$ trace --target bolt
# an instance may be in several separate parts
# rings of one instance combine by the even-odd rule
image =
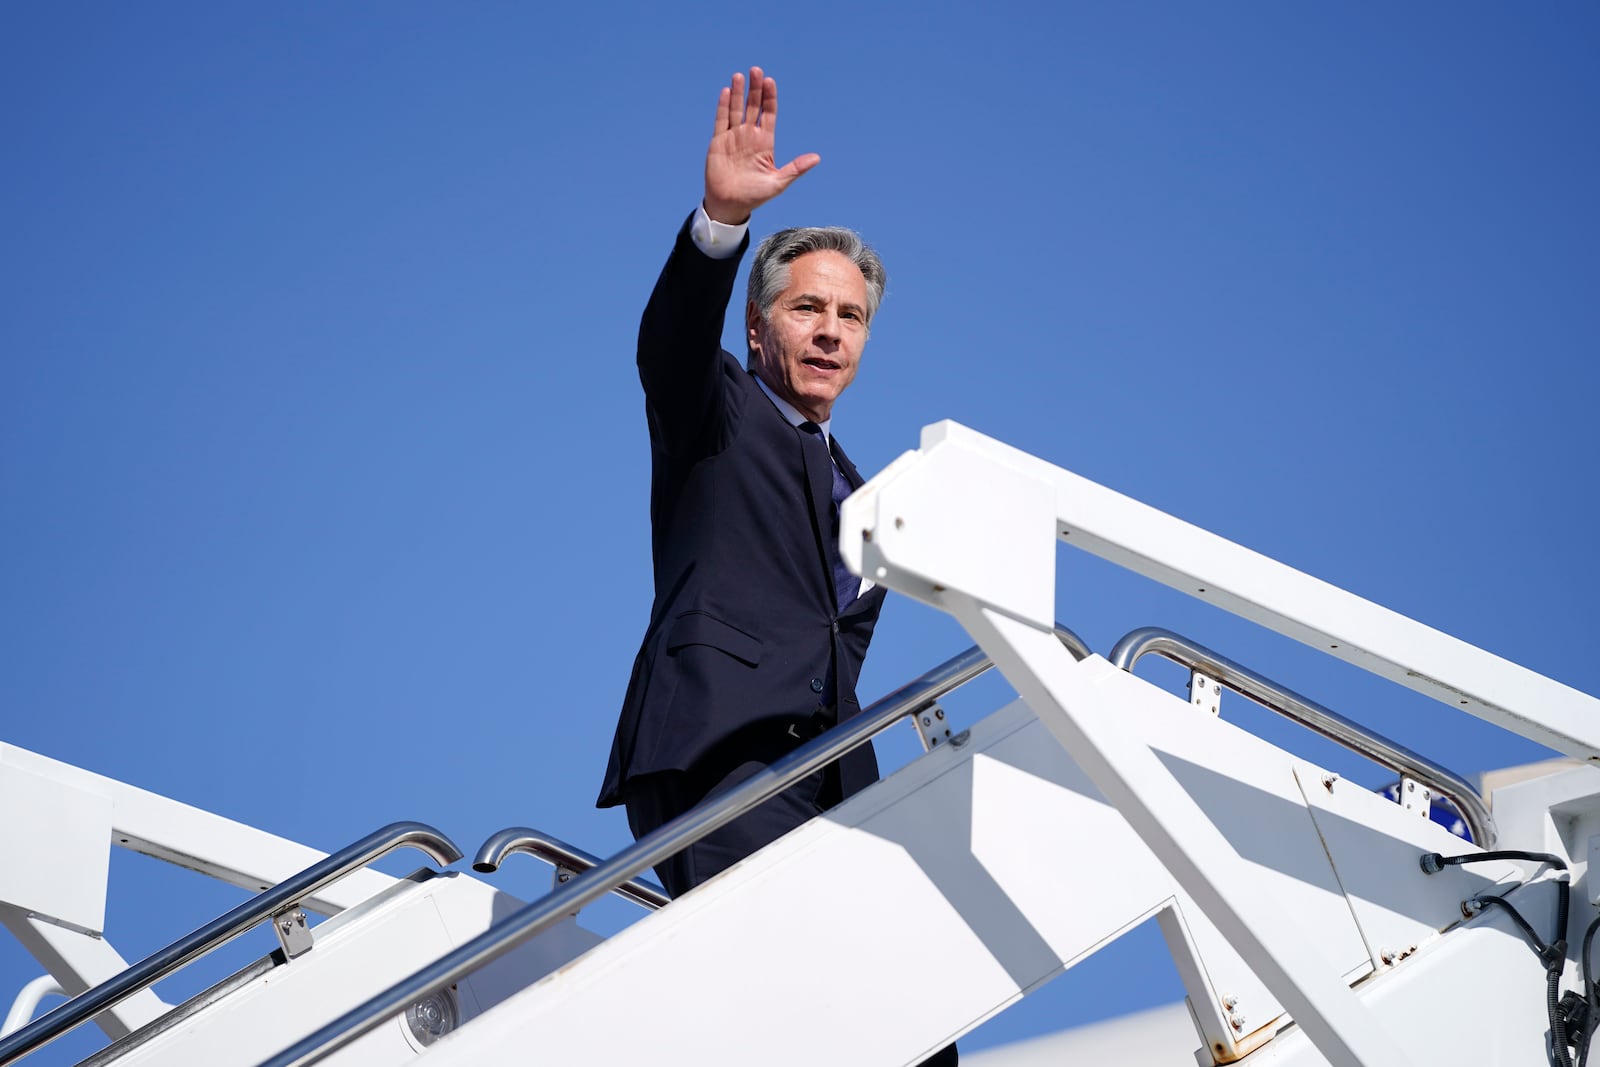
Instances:
[[[1408,792],[1412,792],[1415,790],[1416,782],[1407,780],[1406,787]]]
[[[942,720],[945,718],[945,714],[941,707],[940,708],[935,709],[935,718]]]
[[[1337,773],[1330,773],[1323,776],[1322,781],[1324,786],[1330,793],[1333,791],[1335,782],[1338,780],[1339,776]]]
[[[922,718],[922,722],[924,726],[931,726],[931,717],[924,715]]]
[[[1230,995],[1224,997],[1222,1000],[1223,1006],[1231,1012],[1238,1004],[1238,999],[1234,996]]]
[[[1380,953],[1380,958],[1383,963],[1387,965],[1392,965],[1396,960],[1396,955],[1392,949],[1387,948],[1383,948]]]
[[[970,730],[965,730],[950,739],[951,746],[957,748],[963,747],[970,739]]]
[[[288,920],[283,920],[280,925],[282,930],[286,933],[288,933],[292,930],[293,926],[292,922]]]
[[[1229,1021],[1232,1027],[1237,1031],[1242,1031],[1245,1024],[1245,1017],[1241,1014],[1230,1014]]]

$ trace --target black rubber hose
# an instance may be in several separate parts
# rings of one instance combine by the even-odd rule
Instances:
[[[1499,896],[1484,896],[1477,898],[1482,905],[1495,904],[1505,909],[1535,950],[1547,972],[1547,1015],[1550,1029],[1552,1054],[1558,1067],[1574,1067],[1568,1046],[1565,1019],[1559,1004],[1559,985],[1568,945],[1563,937],[1569,920],[1570,882],[1564,872],[1558,882],[1557,927],[1555,936],[1549,944],[1544,943],[1531,925],[1514,906]],[[1425,874],[1438,873],[1443,867],[1496,860],[1520,860],[1542,863],[1565,872],[1569,869],[1565,860],[1553,854],[1516,850],[1499,850],[1447,857],[1439,853],[1424,853],[1418,861]],[[1592,924],[1585,940],[1585,958],[1595,928]],[[1595,999],[1595,990],[1586,981],[1586,992],[1591,1002]],[[1587,1060],[1587,1044],[1585,1040],[1582,1059]]]
[[[1589,1010],[1578,1044],[1580,1051],[1578,1067],[1587,1067],[1591,1038],[1600,1010],[1600,987],[1590,975],[1590,953],[1595,935],[1600,929],[1600,916],[1588,925],[1583,939],[1580,960],[1580,978]]]
[[[1550,1027],[1552,1048],[1558,1067],[1574,1067],[1569,1053],[1564,1015],[1559,1004],[1559,985],[1562,971],[1557,967],[1547,967],[1547,1015]]]
[[[1491,895],[1475,898],[1483,905],[1496,905],[1505,910],[1523,933],[1541,960],[1548,966],[1545,958],[1550,946],[1545,944],[1531,925],[1516,908],[1503,898]]]
[[[1567,870],[1568,866],[1565,860],[1553,854],[1515,850],[1500,850],[1446,857],[1438,853],[1425,853],[1420,858],[1420,864],[1425,873],[1436,873],[1445,866],[1500,860],[1522,860],[1544,863],[1561,870]]]

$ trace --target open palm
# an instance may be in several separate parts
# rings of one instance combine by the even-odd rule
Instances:
[[[749,76],[749,93],[745,93],[745,76],[737,72],[719,96],[713,135],[707,152],[705,179],[705,209],[716,221],[733,224],[746,222],[756,208],[782,193],[793,181],[821,161],[815,153],[800,156],[779,168],[774,155],[777,108],[777,89],[775,79],[764,76],[760,67],[752,67]]]

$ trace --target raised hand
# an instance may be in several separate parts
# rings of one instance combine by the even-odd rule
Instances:
[[[760,67],[751,67],[747,96],[744,74],[734,73],[730,86],[720,91],[713,134],[706,158],[704,206],[709,216],[720,223],[736,224],[748,221],[754,209],[781,194],[793,181],[821,161],[815,153],[801,155],[780,168],[775,164],[774,135],[777,113],[777,88],[774,78],[764,77]]]

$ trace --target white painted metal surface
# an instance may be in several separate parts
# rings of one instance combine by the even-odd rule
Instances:
[[[323,858],[327,854],[151,792],[0,742],[0,787],[21,782],[24,793],[43,786],[57,803],[69,796],[109,801],[109,809],[97,809],[98,858],[78,864],[53,864],[54,870],[32,872],[30,876],[50,879],[45,901],[34,912],[72,926],[71,915],[56,901],[70,902],[84,889],[68,884],[78,879],[91,884],[96,895],[104,895],[106,847],[115,845],[198,872],[256,893]],[[372,895],[394,881],[376,870],[359,870],[305,903],[312,911],[329,916]],[[53,842],[26,842],[15,866],[27,865],[27,857],[49,857]]]
[[[130,1049],[115,1061],[126,1067],[157,1067],[168,1064],[204,1064],[208,1067],[250,1067],[280,1047],[312,1031],[492,924],[493,918],[520,903],[465,875],[448,874],[418,882],[401,880],[371,899],[316,927],[316,947],[293,961],[268,968],[217,998],[214,1004]],[[568,921],[459,985],[455,990],[464,1022],[592,947],[600,938]],[[327,1062],[352,1067],[378,1067],[409,1062],[425,1048],[411,1036],[403,1018],[398,1017],[329,1058]]]
[[[1038,532],[996,528],[1001,521],[1026,521],[1043,507],[1052,516],[1050,536],[1291,637],[1329,654],[1582,760],[1600,758],[1600,700],[1510,662],[958,424],[947,420],[924,428],[919,452],[904,454],[843,504],[840,545],[847,563],[881,582],[888,574],[887,552],[896,556],[897,590],[940,606],[944,589],[958,590],[1000,611],[1039,623],[1036,598],[1019,611],[1008,590],[1028,587],[1027,568],[1042,576]],[[960,541],[946,537],[923,546],[928,526],[911,515],[913,504],[930,517],[945,517],[970,488],[982,487],[991,528],[979,533],[969,512]],[[1015,500],[998,489],[1041,484],[1048,503]],[[975,568],[969,559],[987,553],[1005,573],[1003,581]],[[968,561],[940,570],[941,553],[964,552]],[[1031,589],[1054,589],[1052,580]]]
[[[1587,759],[1600,750],[1600,702],[950,422],[925,429],[921,452],[903,456],[843,505],[841,547],[847,562],[883,584],[951,612],[971,632],[1060,741],[1262,978],[1330,1062],[1343,1067],[1409,1062],[1398,1037],[1349,992],[1337,963],[1251,878],[1206,811],[1124,723],[1140,709],[1138,692],[1104,673],[1096,678],[1052,641],[1033,604],[1020,611],[1012,590],[1030,585],[1022,571],[1038,558],[1044,540],[1063,539],[1440,699]],[[983,515],[966,519],[958,546],[938,526],[968,487],[985,486]],[[1033,587],[1053,590],[1053,567],[1036,569]],[[999,561],[995,574],[971,565],[974,554]],[[1126,698],[1107,701],[1101,687],[1126,689]],[[964,551],[963,564],[945,566],[942,561]]]
[[[1209,1050],[1224,1061],[1240,1057],[1287,1025],[1271,993],[1189,899],[1186,892],[1020,701],[976,725],[963,746],[946,745],[641,922],[489,1013],[429,1054],[440,1065],[492,1062],[507,1049],[536,1047],[553,1062],[581,1056],[605,1063],[652,1057],[680,1063],[913,1064],[1154,914],[1165,916],[1164,929],[1189,931],[1169,940]],[[1369,954],[1300,787],[1293,756],[1093,658],[1081,670],[1102,682],[1105,698],[1216,827],[1219,853],[1233,854],[1252,893],[1292,917],[1311,953],[1340,962],[1326,972],[1347,999],[1358,1001],[1344,983],[1373,972]],[[1436,931],[1459,918],[1458,899],[1430,899],[1416,884],[1427,880],[1413,859],[1374,900]],[[1370,830],[1375,841],[1405,842],[1413,856],[1453,841],[1442,829],[1380,800],[1391,811]],[[1426,1062],[1414,1040],[1386,1047],[1393,1061]],[[1233,1031],[1224,999],[1243,1005],[1244,1033]],[[1376,1017],[1368,1032],[1382,1032],[1397,1021]]]

